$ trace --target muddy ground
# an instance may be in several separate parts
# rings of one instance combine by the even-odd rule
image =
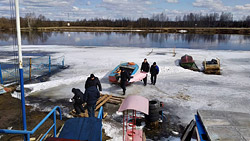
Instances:
[[[0,119],[0,129],[5,129],[22,130],[22,120],[21,101],[18,99],[12,97],[10,93],[5,94],[0,96],[0,112],[1,110]],[[179,122],[179,118],[168,112],[168,113],[164,112],[167,111],[166,107],[163,107],[163,111],[164,115],[163,118],[163,122],[161,122],[156,126],[147,125],[143,128],[146,135],[147,139],[155,140],[159,140],[163,137],[167,138],[170,136],[180,137],[185,127]],[[28,130],[32,130],[49,112],[42,112],[30,106],[26,106],[27,126]],[[120,105],[116,105],[108,103],[104,105],[104,111],[109,113],[104,122],[114,122],[117,124],[122,124],[122,116],[114,118],[112,116],[118,109]],[[44,134],[53,123],[52,116],[30,137],[33,138],[39,138],[40,134]],[[6,135],[0,134],[0,140],[8,141],[17,140],[23,140],[23,135],[18,135],[10,134]],[[62,126],[67,119],[66,117],[63,117],[63,120],[59,120],[59,116],[57,116],[57,131],[59,131]],[[111,138],[106,135],[104,129],[103,131],[103,140],[107,140]],[[50,134],[54,134],[51,131]],[[142,121],[145,122],[147,121]]]
[[[0,118],[0,129],[4,129],[21,130],[23,129],[22,119],[21,102],[20,100],[12,97],[10,93],[5,93],[7,94],[0,95],[0,113],[1,111]],[[27,128],[30,132],[48,113],[49,112],[43,112],[35,110],[34,109],[34,108],[30,106],[26,106],[26,110]],[[37,138],[42,134],[46,133],[46,131],[50,128],[53,123],[53,116],[52,116],[32,135],[31,134],[31,138]],[[7,134],[0,134],[0,140],[7,141],[12,141],[23,140],[23,135]],[[56,124],[57,129],[57,133],[61,128],[64,123],[68,118],[64,117],[63,118],[62,120],[59,120],[59,116],[57,116],[57,126]],[[103,131],[103,139],[104,141],[108,139],[111,137],[107,137],[104,130]],[[52,131],[48,134],[53,134],[53,129]]]

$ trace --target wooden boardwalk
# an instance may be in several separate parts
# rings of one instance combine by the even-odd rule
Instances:
[[[96,103],[95,115],[97,118],[99,108],[105,104],[105,103],[109,103],[113,104],[120,105],[124,99],[124,97],[115,96],[106,94],[101,94],[100,97]],[[88,113],[86,108],[85,107],[85,112],[78,115],[75,114],[75,110],[73,110],[69,113],[75,117],[88,117]],[[104,119],[107,115],[107,112],[104,112],[103,118],[104,116]],[[84,107],[87,105],[83,104],[83,108]]]
[[[198,113],[205,128],[208,134],[209,138],[213,141],[219,140],[222,141],[224,140],[229,141],[250,141],[250,114],[244,113],[235,112],[223,111],[202,110],[199,110]]]

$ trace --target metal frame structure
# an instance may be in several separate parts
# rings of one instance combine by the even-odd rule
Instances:
[[[40,122],[37,126],[30,131],[24,130],[14,130],[0,129],[0,133],[11,134],[23,134],[25,137],[25,141],[29,141],[30,139],[30,135],[33,134],[34,134],[39,127],[53,114],[53,124],[49,129],[43,136],[40,140],[41,141],[45,138],[48,133],[52,130],[53,127],[54,131],[53,129],[54,133],[54,137],[56,137],[56,111],[58,111],[59,112],[60,120],[62,120],[62,116],[60,107],[59,106],[55,106],[53,110],[51,110],[51,112],[41,121]]]

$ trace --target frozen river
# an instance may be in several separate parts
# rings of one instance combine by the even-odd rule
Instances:
[[[121,47],[104,47],[64,46],[47,45],[33,46],[24,46],[23,51],[38,50],[45,52],[57,52],[51,55],[55,57],[65,55],[65,64],[71,67],[63,71],[52,76],[49,81],[40,83],[24,85],[32,91],[25,94],[29,97],[39,97],[39,100],[27,101],[31,104],[35,105],[43,110],[49,110],[56,105],[62,105],[67,113],[69,104],[67,100],[72,97],[71,89],[74,87],[79,88],[84,91],[84,83],[89,74],[94,73],[101,81],[103,88],[103,93],[106,93],[121,96],[122,92],[119,86],[108,83],[108,75],[113,68],[122,62],[128,61],[132,61],[140,65],[144,58],[147,58],[150,64],[156,61],[160,69],[156,85],[151,85],[143,86],[142,82],[137,82],[127,87],[127,95],[142,95],[150,100],[157,99],[165,103],[168,114],[179,117],[180,122],[184,124],[188,123],[193,118],[197,110],[202,109],[230,111],[249,113],[250,101],[250,51],[237,51],[215,50],[183,49],[176,49],[176,56],[172,56],[173,49],[169,48],[145,48],[129,47],[125,48]],[[184,69],[179,66],[177,62],[185,54],[191,55],[200,69],[202,61],[214,58],[219,58],[221,62],[222,75],[207,75],[202,73]],[[122,129],[110,123],[104,123],[104,128],[119,135]],[[119,140],[119,136],[112,134],[113,140]],[[3,47],[7,50],[9,47]]]
[[[80,88],[83,92],[85,81],[92,72],[100,79],[103,87],[103,93],[121,96],[122,92],[121,87],[109,83],[108,78],[109,72],[122,62],[132,61],[140,65],[144,58],[147,58],[149,63],[157,62],[160,72],[155,86],[151,85],[143,86],[143,82],[137,82],[127,87],[127,95],[142,95],[150,100],[157,99],[164,102],[167,114],[177,117],[181,124],[185,125],[193,118],[196,111],[200,109],[207,110],[218,110],[250,113],[250,48],[250,41],[249,36],[239,35],[211,35],[167,34],[151,33],[147,34],[137,33],[85,33],[69,32],[59,33],[53,32],[36,35],[31,34],[23,36],[23,51],[29,54],[23,57],[32,56],[32,52],[38,52],[44,54],[49,54],[55,57],[65,56],[65,65],[70,65],[70,67],[50,77],[48,81],[34,84],[26,84],[24,88],[28,88],[32,91],[26,93],[28,103],[44,111],[49,111],[54,105],[61,105],[65,114],[72,108],[72,104],[67,101],[74,95],[70,92],[73,87]],[[178,60],[185,54],[191,55],[200,69],[202,66],[202,61],[215,58],[219,58],[221,62],[222,75],[209,75],[184,69],[178,65]],[[10,55],[14,48],[11,45],[11,35],[2,36],[0,39],[0,62],[11,62],[14,57]],[[116,124],[109,122],[104,122],[104,128],[114,140],[121,140],[122,128]],[[175,51],[177,55],[173,56],[173,47],[176,47]],[[13,96],[19,95],[15,92]],[[6,37],[3,41],[2,37]]]

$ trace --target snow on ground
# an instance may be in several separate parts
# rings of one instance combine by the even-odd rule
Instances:
[[[73,87],[80,88],[83,92],[85,81],[92,72],[100,79],[103,87],[103,93],[105,93],[122,96],[122,92],[121,87],[108,83],[108,75],[116,66],[122,62],[132,61],[136,63],[140,66],[144,58],[147,58],[149,63],[157,62],[160,72],[155,86],[151,85],[143,86],[143,82],[137,82],[127,87],[127,95],[142,95],[150,100],[157,99],[166,103],[167,108],[173,114],[179,117],[182,123],[187,123],[194,118],[194,113],[199,109],[220,110],[250,113],[250,100],[249,96],[250,86],[250,51],[235,51],[213,50],[206,50],[176,49],[176,56],[174,57],[170,48],[154,48],[152,53],[150,48],[139,48],[133,47],[129,48],[117,47],[92,47],[70,46],[30,46],[24,46],[22,50],[38,50],[48,52],[58,52],[51,55],[54,57],[65,56],[65,64],[70,65],[69,69],[64,70],[51,77],[50,81],[34,84],[25,85],[25,87],[33,90],[29,93],[25,94],[40,97],[46,97],[53,100],[66,99],[73,97],[71,90]],[[178,60],[185,54],[191,55],[200,69],[203,60],[210,60],[214,58],[219,58],[221,62],[222,75],[207,75],[202,73],[184,69],[178,65]],[[118,131],[113,128],[111,124],[105,123],[103,127],[107,130],[112,128],[115,136]],[[150,77],[148,77],[148,83],[150,83]]]

